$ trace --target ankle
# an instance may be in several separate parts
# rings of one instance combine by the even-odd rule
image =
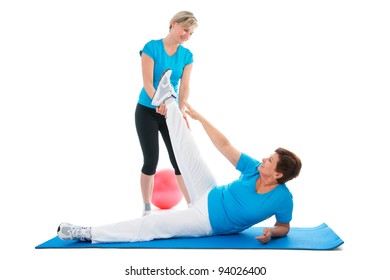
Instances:
[[[151,203],[145,203],[144,206],[144,211],[151,211]]]

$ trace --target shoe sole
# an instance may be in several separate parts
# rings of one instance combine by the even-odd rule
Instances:
[[[168,71],[172,71],[172,70],[168,68],[168,69],[165,70],[161,75],[159,81],[159,85],[163,77]]]
[[[160,77],[158,85],[160,85],[161,82],[164,76],[168,71],[172,71],[172,70],[168,68],[169,69],[164,70]],[[152,102],[154,98],[154,97],[157,92],[157,90],[156,90],[152,98]],[[176,97],[174,94],[173,96],[176,98]]]

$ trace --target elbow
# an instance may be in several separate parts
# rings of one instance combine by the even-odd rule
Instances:
[[[288,223],[281,223],[277,222],[275,225],[275,237],[283,237],[287,236],[290,230],[290,224]]]
[[[283,224],[283,226],[282,227],[284,232],[282,234],[283,236],[287,236],[290,230],[290,225],[288,224]]]

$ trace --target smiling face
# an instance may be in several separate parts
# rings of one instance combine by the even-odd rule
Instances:
[[[172,25],[171,31],[175,39],[175,40],[178,44],[182,44],[190,39],[193,34],[194,30],[196,26],[194,26],[186,27],[176,22],[175,21]]]
[[[268,157],[262,159],[262,163],[258,168],[258,170],[262,179],[267,181],[269,182],[273,182],[282,177],[283,174],[276,171],[277,164],[279,160],[279,155],[275,152]]]

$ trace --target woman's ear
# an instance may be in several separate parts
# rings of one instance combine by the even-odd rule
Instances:
[[[277,172],[276,172],[274,176],[276,180],[277,179],[282,178],[283,177],[283,173]]]

